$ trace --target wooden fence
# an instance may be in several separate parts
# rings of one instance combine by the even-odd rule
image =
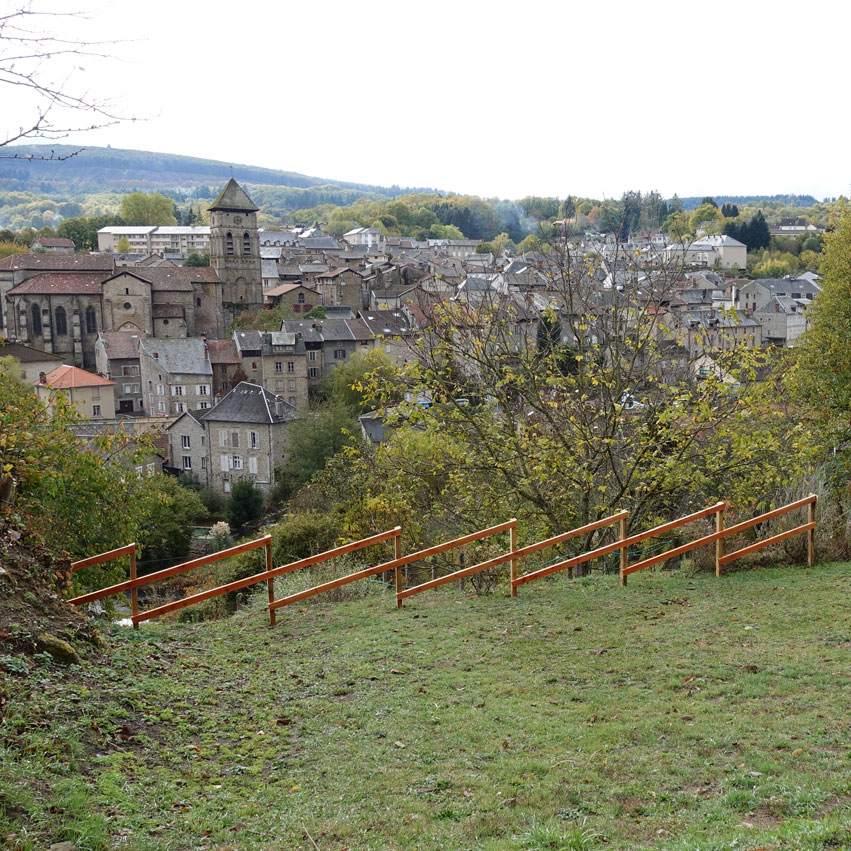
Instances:
[[[629,514],[626,510],[524,547],[517,548],[517,520],[513,519],[406,555],[402,555],[401,526],[274,568],[270,535],[141,577],[136,576],[135,543],[71,564],[72,571],[128,555],[130,559],[130,580],[73,598],[70,603],[80,605],[127,591],[131,592],[132,621],[135,628],[141,622],[209,599],[263,582],[267,583],[270,624],[275,625],[277,609],[365,578],[392,571],[395,575],[396,605],[401,608],[404,599],[505,563],[510,563],[511,596],[516,596],[519,586],[613,553],[619,553],[621,585],[626,585],[628,575],[706,545],[715,544],[716,576],[721,577],[725,565],[748,554],[803,533],[807,533],[807,564],[813,567],[816,494],[730,526],[724,525],[724,512],[729,506],[723,501],[634,535],[626,535]],[[261,547],[265,549],[266,567],[263,571],[142,612],[138,610],[137,588],[160,580]],[[281,598],[275,599],[274,582],[275,577],[393,539],[394,558]],[[402,568],[410,564],[503,532],[509,532],[509,545],[507,551],[489,559],[408,588],[403,587]],[[519,559],[578,537],[618,524],[618,540],[520,575],[516,574]],[[650,539],[715,515],[715,532],[629,564],[629,549]],[[801,508],[807,508],[807,522],[725,554],[723,539]]]

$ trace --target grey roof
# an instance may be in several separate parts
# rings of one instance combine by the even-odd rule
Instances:
[[[328,236],[317,236],[315,237],[303,237],[298,240],[298,244],[303,247],[315,250],[337,250],[342,251],[343,247],[335,238]]]
[[[279,247],[284,246],[295,245],[298,239],[298,234],[291,231],[261,231],[258,233],[260,246]]]
[[[372,334],[377,336],[402,334],[410,331],[410,323],[406,315],[400,311],[384,310],[367,311],[359,311],[359,317],[365,324]]]
[[[247,351],[261,351],[263,342],[262,332],[254,330],[247,330],[245,331],[234,331],[233,338],[236,343],[237,347],[240,352]]]
[[[12,357],[21,363],[38,362],[62,362],[62,357],[33,348],[21,343],[13,342],[0,343],[0,357]]]
[[[171,374],[206,375],[212,375],[212,368],[207,353],[205,341],[201,338],[149,338],[139,340],[139,352],[156,359],[163,367],[165,371]]]
[[[232,211],[255,212],[259,210],[246,193],[240,186],[232,176],[222,191],[209,209],[211,211],[221,210]]]
[[[261,277],[266,278],[279,279],[279,275],[278,271],[277,262],[275,259],[271,259],[261,258]]]
[[[283,423],[298,418],[295,407],[286,402],[282,397],[274,395],[258,385],[243,381],[238,384],[216,405],[204,413],[204,420],[210,422],[222,422],[272,424]]]

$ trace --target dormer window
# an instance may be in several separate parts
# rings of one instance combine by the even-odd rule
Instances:
[[[233,235],[229,230],[226,235],[226,254],[230,256],[234,255],[234,242]]]

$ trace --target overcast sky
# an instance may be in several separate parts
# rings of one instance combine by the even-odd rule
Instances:
[[[84,62],[70,82],[114,99],[123,111],[146,120],[73,137],[70,141],[198,156],[356,182],[423,186],[513,199],[530,194],[618,197],[626,190],[658,190],[667,196],[802,193],[823,197],[849,193],[849,112],[840,91],[847,74],[849,8],[838,2],[662,2],[442,2],[331,2],[151,0],[133,3],[104,1],[84,29],[88,38],[125,42],[111,46],[114,60]],[[10,125],[22,103],[9,99],[3,122]]]

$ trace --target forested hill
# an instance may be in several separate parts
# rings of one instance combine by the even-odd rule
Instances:
[[[64,160],[57,159],[69,156],[80,148],[69,145],[22,145],[5,148],[4,155],[16,158],[0,158],[0,181],[6,191],[71,195],[111,192],[178,190],[199,197],[215,197],[232,173],[242,183],[293,189],[293,207],[306,207],[321,203],[348,204],[360,198],[391,198],[411,192],[433,192],[437,190],[419,187],[385,187],[307,176],[299,173],[179,155],[102,147],[86,147],[79,153]]]
[[[729,196],[717,195],[711,196],[718,206],[726,203],[740,205],[763,202],[780,202],[783,206],[792,207],[810,207],[820,202],[815,197],[808,195],[775,194],[777,195],[751,195]],[[706,196],[679,197],[680,202],[684,210],[693,210],[706,200]],[[669,205],[674,199],[669,199]]]

